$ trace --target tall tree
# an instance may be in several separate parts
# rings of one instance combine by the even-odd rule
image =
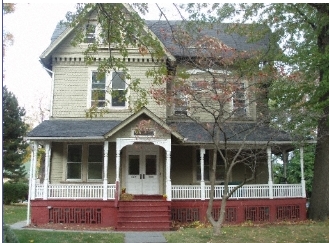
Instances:
[[[24,168],[23,161],[27,146],[28,146],[23,137],[26,135],[27,127],[23,120],[23,116],[25,115],[25,111],[23,108],[19,107],[18,102],[14,94],[8,90],[5,85],[3,88],[2,111],[3,109],[3,176],[17,181],[22,178],[26,175],[25,166]]]
[[[217,20],[237,19],[242,23],[246,22],[262,24],[268,25],[272,30],[273,34],[277,35],[282,51],[278,53],[275,59],[282,69],[282,73],[286,82],[291,82],[295,88],[288,91],[293,94],[288,97],[295,99],[281,99],[282,103],[286,101],[290,103],[290,108],[302,111],[296,120],[296,125],[299,125],[305,121],[303,118],[312,116],[313,120],[309,125],[317,128],[317,141],[315,153],[313,188],[310,206],[309,217],[314,220],[326,220],[329,216],[329,178],[327,174],[329,170],[329,160],[328,156],[329,146],[329,73],[328,65],[329,57],[329,4],[325,3],[305,3],[273,4],[255,3],[257,4],[209,4],[201,6],[204,11],[200,11],[199,5],[189,4],[185,7],[192,13],[192,17],[218,16]],[[297,79],[294,74],[298,74],[301,79]],[[311,119],[306,119],[308,123]]]

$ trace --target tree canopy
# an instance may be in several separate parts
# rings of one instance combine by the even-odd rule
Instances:
[[[5,85],[3,88],[2,111],[3,109],[3,176],[17,181],[22,178],[26,175],[25,166],[24,168],[23,161],[27,146],[28,146],[23,137],[26,135],[27,130],[27,126],[24,122],[23,117],[25,115],[25,111],[23,108],[19,107],[18,102],[14,94],[8,90]]]

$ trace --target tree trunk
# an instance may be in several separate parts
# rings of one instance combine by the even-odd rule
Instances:
[[[312,193],[310,206],[309,211],[309,218],[313,220],[326,220],[329,216],[329,178],[328,174],[329,170],[329,128],[328,121],[329,109],[328,106],[325,110],[325,117],[320,120],[318,124],[318,135],[320,136],[317,142],[315,154],[314,170],[314,174],[312,188]]]

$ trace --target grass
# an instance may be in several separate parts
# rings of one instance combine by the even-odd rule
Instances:
[[[4,205],[3,216],[3,220],[5,224],[12,224],[18,222],[23,221],[27,219],[27,205],[17,204],[13,204],[11,205]]]
[[[165,237],[169,243],[191,243],[189,242],[198,243],[242,243],[240,242],[249,243],[262,243],[266,242],[281,243],[304,243],[308,242],[321,243],[329,242],[329,219],[325,222],[318,222],[306,221],[293,224],[288,222],[280,224],[243,226],[229,226],[223,227],[222,234],[218,237],[214,237],[212,233],[212,228],[187,228],[181,229],[175,232],[165,233]]]
[[[286,243],[304,243],[308,242],[315,243],[329,243],[329,220],[322,222],[317,222],[309,221],[294,223],[287,222],[278,224],[255,225],[247,224],[236,226],[224,226],[222,230],[222,235],[218,237],[214,237],[212,233],[212,228],[199,224],[193,224],[194,228],[181,228],[179,231],[165,232],[164,235],[168,243],[232,243]],[[21,243],[74,243],[78,242],[85,243],[124,243],[124,234],[107,232],[108,233],[72,232],[44,231],[31,230],[13,230]],[[11,205],[4,205],[4,222],[7,224],[12,224],[26,219],[27,206]]]
[[[20,243],[59,243],[57,242],[64,243],[101,243],[124,243],[124,234],[118,233],[99,233],[77,232],[60,232],[50,231],[24,230],[14,230],[14,234],[15,233]]]

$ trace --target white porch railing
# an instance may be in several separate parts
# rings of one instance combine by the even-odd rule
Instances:
[[[47,198],[50,199],[103,199],[103,184],[49,184],[47,191]],[[35,198],[44,198],[44,184],[37,184],[35,192]],[[107,184],[107,199],[114,199],[115,195],[115,184]]]
[[[103,184],[50,184],[48,186],[46,198],[51,199],[103,199]],[[263,198],[269,198],[270,194],[269,192],[270,188],[268,184],[258,184],[250,185],[248,184],[238,189],[231,197],[232,199]],[[172,199],[201,199],[201,185],[172,185]],[[303,197],[301,184],[273,184],[273,198],[286,198]],[[115,199],[115,184],[107,184],[107,199]],[[44,198],[44,184],[36,184],[35,198]],[[215,185],[214,198],[217,199],[221,199],[224,189],[224,185]],[[209,199],[210,187],[208,184],[205,188],[205,199]],[[233,185],[229,185],[229,190],[232,190],[235,186]]]
[[[270,188],[268,184],[256,184],[254,185],[245,185],[235,191],[231,197],[235,199],[241,198],[269,198],[270,193],[269,192]],[[172,185],[172,199],[201,199],[201,185]],[[302,184],[273,184],[273,198],[285,198],[302,197]],[[217,199],[221,199],[224,189],[224,185],[215,185],[214,198]],[[205,198],[209,199],[210,186],[206,185],[205,188]],[[233,185],[229,185],[229,190],[232,190],[235,186]]]

